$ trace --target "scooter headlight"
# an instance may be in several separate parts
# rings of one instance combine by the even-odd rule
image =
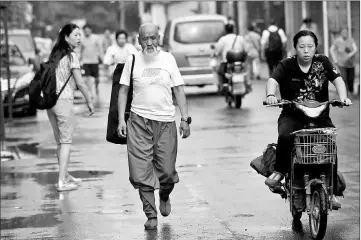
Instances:
[[[314,108],[310,108],[302,105],[297,105],[297,108],[301,110],[306,116],[312,118],[316,118],[320,116],[322,112],[326,109],[327,105],[322,105],[318,107]]]

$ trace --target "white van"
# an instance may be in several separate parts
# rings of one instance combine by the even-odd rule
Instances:
[[[173,19],[167,23],[164,33],[162,48],[165,51],[172,53],[175,58],[181,74],[185,82],[185,85],[202,87],[206,85],[210,85],[217,84],[218,81],[212,72],[212,68],[210,64],[210,57],[213,52],[211,45],[216,43],[225,33],[224,27],[227,22],[227,17],[222,15],[193,15],[195,16],[190,16]]]

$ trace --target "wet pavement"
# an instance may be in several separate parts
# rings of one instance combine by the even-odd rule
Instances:
[[[105,137],[110,93],[110,82],[103,82],[96,103],[96,113],[92,118],[87,117],[87,110],[82,99],[78,100],[75,108],[77,113],[77,129],[74,136],[69,170],[74,176],[83,178],[83,182],[78,190],[65,193],[57,193],[55,185],[57,178],[57,161],[55,155],[55,144],[49,123],[45,112],[39,112],[37,117],[17,119],[12,124],[7,126],[6,132],[8,149],[16,153],[16,160],[1,162],[1,239],[55,239],[86,240],[119,239],[124,240],[213,239],[217,240],[250,239],[311,239],[307,214],[303,213],[302,224],[293,224],[289,206],[279,195],[272,194],[264,184],[265,178],[255,172],[249,165],[251,160],[260,155],[268,143],[275,142],[277,135],[277,118],[281,109],[262,107],[263,94],[266,81],[254,81],[254,91],[246,97],[241,110],[228,108],[223,98],[214,94],[215,87],[193,88],[186,89],[190,115],[193,119],[190,139],[179,139],[179,147],[177,164],[180,180],[171,195],[172,213],[166,219],[159,214],[159,225],[156,231],[145,231],[143,226],[145,219],[138,193],[133,189],[128,180],[128,169],[125,146],[114,145],[105,141]],[[331,116],[338,129],[339,170],[344,173],[347,184],[345,198],[341,199],[342,209],[330,213],[325,239],[334,240],[359,239],[360,231],[360,214],[359,196],[360,190],[359,175],[359,101],[355,100],[352,108],[331,108]],[[177,126],[180,115],[177,108]],[[156,194],[157,206],[159,200]]]

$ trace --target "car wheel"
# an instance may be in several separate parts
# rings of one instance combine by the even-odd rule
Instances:
[[[29,116],[35,116],[37,113],[37,109],[33,107],[29,107],[26,111],[26,114]]]

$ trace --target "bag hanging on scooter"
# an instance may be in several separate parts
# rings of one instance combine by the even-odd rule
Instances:
[[[250,166],[257,171],[257,173],[262,175],[266,177],[269,177],[274,171],[274,167],[276,159],[276,148],[277,144],[273,143],[269,144],[268,144],[266,149],[264,150],[263,155],[260,156],[251,161]]]
[[[346,182],[341,172],[339,171],[337,171],[337,178],[336,183],[334,189],[334,195],[337,196],[343,196],[343,192],[345,191],[346,187]]]

